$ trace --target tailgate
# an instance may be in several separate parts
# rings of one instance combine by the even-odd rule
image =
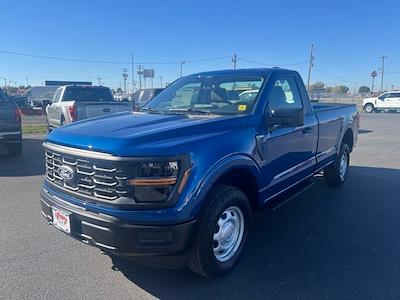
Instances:
[[[121,112],[133,111],[133,104],[125,102],[118,102],[90,102],[82,103],[84,102],[77,103],[77,120],[81,120],[101,116],[108,115],[116,113]]]
[[[18,127],[16,123],[14,109],[15,111],[15,105],[13,102],[5,101],[1,101],[0,99],[0,131],[2,132],[7,131],[14,130]]]

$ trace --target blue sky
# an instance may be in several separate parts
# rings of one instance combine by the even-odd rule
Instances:
[[[151,64],[155,62],[169,62],[188,61],[183,68],[184,74],[207,70],[232,68],[231,55],[238,53],[238,68],[261,67],[265,65],[252,63],[245,60],[269,64],[294,64],[286,68],[297,69],[306,80],[307,64],[311,43],[315,44],[315,67],[312,71],[311,82],[320,80],[330,85],[345,84],[352,87],[371,83],[370,73],[374,69],[379,72],[380,56],[388,55],[385,68],[385,87],[400,87],[400,40],[399,36],[400,22],[400,1],[292,1],[211,1],[207,0],[197,1],[76,1],[40,1],[6,1],[1,4],[0,31],[1,41],[0,50],[40,55],[90,60],[129,62],[133,50],[136,63],[144,62],[146,68],[154,68],[156,72],[155,85],[160,83],[159,75],[163,77],[163,82],[169,82],[179,77],[179,64]],[[118,87],[121,80],[122,68],[127,67],[131,78],[131,66],[127,64],[108,64],[51,60],[0,53],[0,84],[3,85],[2,77],[25,85],[27,77],[31,85],[39,85],[45,80],[90,80],[96,83],[99,76],[103,85]],[[202,61],[202,59],[221,58],[216,60]]]

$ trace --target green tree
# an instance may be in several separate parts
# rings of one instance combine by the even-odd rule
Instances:
[[[364,86],[360,86],[358,90],[359,93],[362,94],[366,94],[370,93],[370,88],[368,86],[362,85]]]
[[[323,82],[319,81],[315,82],[315,83],[310,85],[310,89],[311,91],[313,90],[322,89],[326,86],[325,85]]]
[[[343,85],[341,85],[333,87],[333,92],[335,93],[342,94],[346,94],[349,90],[349,88],[348,87]]]

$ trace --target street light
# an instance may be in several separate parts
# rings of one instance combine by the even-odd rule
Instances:
[[[184,76],[183,75],[183,66],[186,62],[185,61],[181,61],[180,64],[180,77]]]
[[[373,94],[374,84],[374,80],[377,75],[377,73],[375,70],[371,72],[372,81],[371,90],[371,94]]]

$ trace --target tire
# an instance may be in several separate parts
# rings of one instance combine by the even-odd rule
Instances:
[[[188,265],[195,272],[206,278],[214,278],[222,275],[233,269],[238,262],[247,238],[250,224],[251,212],[249,202],[245,194],[240,190],[234,187],[225,185],[218,185],[213,188],[208,197],[207,202],[208,204],[199,219],[198,224],[198,230],[193,247],[190,251]]]
[[[373,104],[369,103],[368,102],[365,106],[364,104],[364,109],[367,113],[371,113],[374,112],[375,109]]]
[[[330,186],[338,186],[342,185],[345,181],[347,177],[349,169],[350,153],[350,148],[346,143],[342,143],[338,156],[335,162],[324,169],[324,178],[326,183]]]
[[[8,152],[10,156],[20,156],[22,154],[23,150],[23,146],[22,141],[18,141],[20,142],[9,144],[7,144],[7,146]]]

